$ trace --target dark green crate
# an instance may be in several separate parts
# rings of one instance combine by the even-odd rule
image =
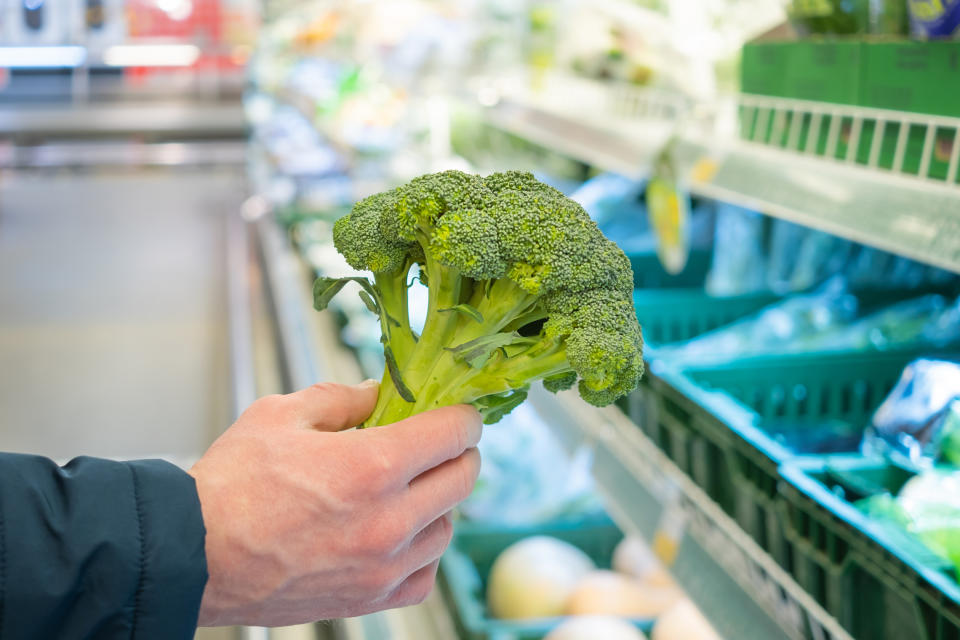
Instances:
[[[659,259],[655,253],[642,253],[628,254],[634,274],[634,286],[638,289],[702,289],[712,262],[712,251],[695,250],[690,253],[685,267],[679,274],[670,274],[666,272]]]
[[[456,522],[453,541],[441,560],[440,585],[448,601],[460,638],[464,640],[540,640],[564,619],[552,618],[524,621],[497,620],[488,615],[486,604],[487,577],[494,561],[505,548],[524,538],[537,535],[552,536],[570,543],[584,551],[601,568],[609,568],[613,551],[623,536],[608,518],[599,518],[586,521],[572,521],[525,527],[501,527],[469,522]],[[644,632],[650,632],[653,620],[637,620],[633,623]]]
[[[931,552],[918,540],[897,527],[870,518],[854,507],[852,502],[885,490],[895,494],[914,473],[885,461],[852,456],[828,456],[793,460],[782,467],[780,490],[783,497],[779,509],[785,533],[794,554],[794,575],[798,582],[857,638],[936,640],[955,640],[960,637],[960,590],[949,564]]]
[[[761,355],[718,364],[678,364],[652,363],[644,386],[649,396],[644,404],[645,414],[635,417],[648,423],[644,429],[657,445],[725,510],[781,565],[792,572],[793,553],[782,532],[782,523],[777,509],[780,464],[799,455],[824,452],[804,449],[804,445],[817,440],[832,452],[857,450],[864,427],[911,360],[931,352],[924,349],[901,349],[887,352],[846,352]]]
[[[762,293],[723,297],[710,296],[701,289],[667,289],[663,290],[636,290],[633,297],[636,314],[642,327],[645,344],[654,346],[687,340],[754,313],[783,298],[772,294]]]
[[[648,360],[656,359],[657,346],[689,339],[725,325],[756,312],[781,298],[771,294],[763,293],[724,297],[710,296],[701,288],[651,290],[635,290],[634,295],[635,312],[642,328],[645,344],[645,356]],[[652,439],[659,441],[670,435],[661,433],[660,425],[654,420],[647,419],[648,412],[656,409],[656,376],[649,373],[641,380],[640,386],[636,391],[618,402],[618,406],[631,416]]]

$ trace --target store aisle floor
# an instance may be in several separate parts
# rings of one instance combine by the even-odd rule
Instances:
[[[227,342],[224,224],[226,213],[237,210],[245,186],[239,171],[209,170],[70,175],[45,173],[4,175],[0,180],[0,450],[41,453],[61,460],[80,454],[121,457],[163,455],[186,461],[198,455],[229,420],[229,362]]]

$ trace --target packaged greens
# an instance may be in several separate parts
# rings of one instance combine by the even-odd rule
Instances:
[[[881,454],[903,456],[913,464],[928,467],[939,460],[956,464],[960,458],[960,363],[945,360],[919,359],[909,364],[890,393],[874,414],[864,436],[862,448],[866,455]]]
[[[836,277],[827,282],[814,293],[794,296],[770,306],[752,316],[682,343],[660,348],[659,357],[690,361],[719,361],[756,354],[807,350],[813,342],[830,329],[848,324],[856,315],[858,304],[856,298],[849,293],[842,278]]]
[[[764,218],[760,213],[732,205],[718,203],[716,215],[716,232],[713,262],[707,278],[706,289],[711,296],[732,296],[764,290],[765,284],[766,257],[764,247]]]
[[[960,470],[936,468],[914,476],[901,489],[895,498],[888,494],[873,496],[857,503],[858,508],[877,520],[902,528],[915,535],[934,553],[950,562],[956,571],[960,571]]]

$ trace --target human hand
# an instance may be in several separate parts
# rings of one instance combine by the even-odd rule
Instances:
[[[188,472],[195,478],[207,533],[205,543],[209,577],[202,599],[199,626],[234,625],[280,626],[357,615],[421,602],[433,587],[439,559],[452,537],[451,509],[471,493],[481,462],[476,447],[483,430],[478,412],[466,405],[439,408],[385,427],[339,432],[361,423],[374,409],[379,389],[375,381],[355,386],[319,384],[291,394],[264,397],[252,404]]]

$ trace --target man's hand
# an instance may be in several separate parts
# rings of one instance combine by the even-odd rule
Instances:
[[[357,615],[423,601],[433,587],[439,559],[452,537],[451,509],[471,493],[481,465],[477,448],[482,428],[478,412],[464,405],[436,409],[385,427],[337,433],[360,423],[372,412],[379,391],[376,383],[371,381],[354,387],[322,383],[292,394],[265,397],[255,402],[206,452],[190,471],[196,481],[206,529],[206,548],[209,576],[201,604],[200,626],[241,624],[275,626]]]

